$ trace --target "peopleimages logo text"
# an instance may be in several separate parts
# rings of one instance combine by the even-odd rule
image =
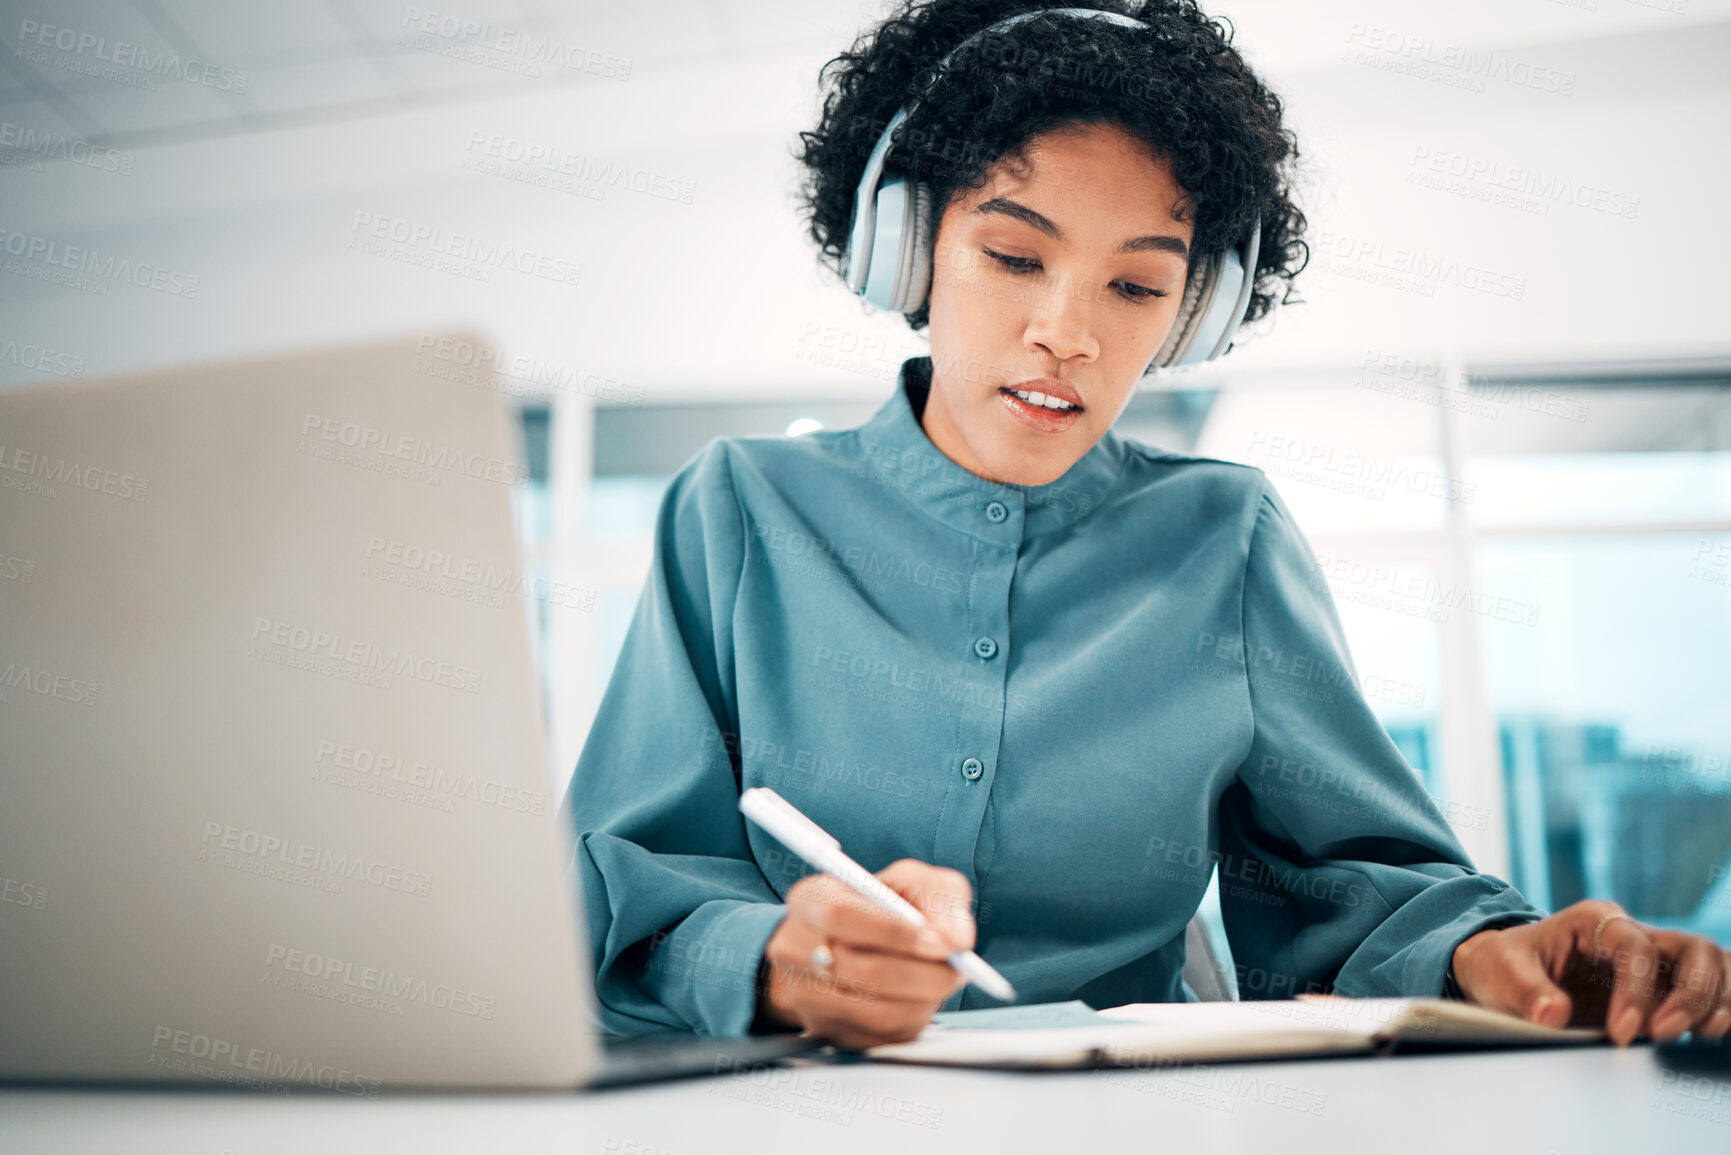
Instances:
[[[285,1093],[284,1084],[301,1084],[371,1099],[378,1099],[382,1085],[379,1080],[330,1063],[319,1062],[186,1029],[159,1024],[154,1029],[149,1064],[168,1070]]]
[[[197,275],[119,256],[83,246],[66,244],[53,239],[0,226],[0,248],[5,254],[47,267],[100,278],[94,285],[101,285],[101,281],[124,282],[188,299],[197,298],[200,282]],[[37,266],[21,265],[11,271],[28,270]]]
[[[295,624],[258,615],[251,632],[253,641],[388,674],[412,677],[420,681],[478,694],[482,681],[482,671],[426,657],[417,657],[413,652],[395,647],[387,648],[355,638],[345,638],[336,633]]]
[[[324,874],[332,878],[359,881],[379,888],[426,897],[430,892],[432,874],[405,868],[367,855],[292,840],[283,836],[236,826],[216,820],[204,822],[200,858],[220,865],[231,865],[219,852],[243,856],[276,865]]]
[[[56,698],[76,705],[93,706],[97,701],[98,684],[86,680],[15,662],[9,662],[0,672],[0,702],[6,701],[8,692],[13,689],[21,689],[46,697]]]
[[[526,484],[527,472],[516,463],[378,428],[356,421],[308,413],[304,417],[301,431],[304,436],[361,452],[370,452],[448,473],[458,472],[474,478],[510,485]]]
[[[21,474],[49,485],[65,485],[133,501],[144,501],[148,493],[148,482],[136,476],[94,465],[85,465],[69,459],[0,442],[0,474]]]
[[[434,982],[372,966],[361,966],[337,957],[273,942],[267,947],[265,965],[307,978],[410,1002],[418,1002],[437,1009],[490,1020],[496,1015],[496,999],[450,983]]]
[[[522,274],[573,286],[581,284],[583,265],[562,257],[380,213],[358,210],[350,230],[365,237],[419,249],[429,253],[493,268],[508,268]]]
[[[633,64],[630,60],[530,32],[413,6],[406,6],[400,23],[405,32],[440,37],[457,44],[478,47],[538,64],[548,64],[620,81],[628,81]]]
[[[68,27],[49,24],[26,18],[21,20],[17,39],[26,48],[50,49],[158,77],[175,78],[189,83],[241,94],[247,91],[249,76],[247,72],[180,55],[171,49],[152,50],[144,46]]]

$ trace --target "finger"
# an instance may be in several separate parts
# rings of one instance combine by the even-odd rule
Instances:
[[[1661,957],[1659,949],[1647,933],[1649,929],[1631,919],[1621,918],[1607,923],[1602,932],[1601,942],[1614,964],[1612,992],[1607,1008],[1605,1026],[1613,1041],[1620,1046],[1627,1046],[1650,1021],[1651,1012],[1660,1000],[1656,985]]]
[[[1670,991],[1652,1014],[1650,1033],[1655,1040],[1668,1040],[1706,1023],[1718,1008],[1721,999],[1724,968],[1720,950],[1716,944],[1701,936],[1674,931],[1656,931],[1649,935],[1657,944],[1675,973]]]
[[[865,950],[839,943],[834,949],[836,958],[834,969],[835,975],[875,991],[880,999],[892,1001],[909,1001],[929,1004],[935,1008],[965,983],[966,979],[947,963],[915,959]]]
[[[1488,989],[1479,1000],[1493,1008],[1515,1014],[1528,1021],[1551,1027],[1567,1027],[1573,1012],[1573,1002],[1569,995],[1553,981],[1539,955],[1531,947],[1519,947],[1505,953]]]
[[[1704,1024],[1696,1032],[1706,1038],[1722,1038],[1731,1030],[1731,951],[1720,951],[1721,976],[1720,995],[1717,1006],[1708,1016]]]
[[[901,859],[880,871],[878,877],[923,913],[933,929],[956,949],[971,949],[976,941],[976,926],[973,911],[973,890],[965,875],[953,869],[935,866],[912,859]]]
[[[828,1037],[846,1046],[866,1046],[914,1038],[930,1023],[937,1008],[935,1004],[888,1000],[869,1002],[849,1002],[841,1000],[814,1001],[811,1013],[813,1022]]]
[[[905,956],[935,960],[945,959],[955,948],[930,927],[917,927],[867,900],[864,904],[844,899],[826,905],[814,914],[818,925],[831,939],[866,949]]]
[[[836,943],[819,929],[790,916],[783,924],[784,929],[772,936],[766,947],[766,955],[777,968],[777,977],[791,990],[808,991],[813,988],[815,978],[821,978],[814,957],[815,949],[821,946],[834,953]],[[834,970],[833,963],[826,973],[830,976],[824,982],[826,986],[833,983]]]
[[[794,966],[779,977],[781,997],[798,1004],[806,1020],[847,1015],[843,1004],[874,1005],[881,1003],[909,1004],[930,1014],[965,983],[965,978],[945,963],[861,949],[835,939],[826,943],[834,956],[830,969],[822,974],[811,967],[809,941],[803,937],[787,950],[777,952],[776,958],[791,957]]]
[[[906,1004],[891,1004],[881,1008],[867,1008],[860,1011],[813,1017],[812,1032],[841,1047],[859,1049],[889,1043],[911,1041],[930,1023],[932,1014],[929,1010],[922,1012]]]
[[[878,1001],[878,992],[870,986],[838,973],[834,962],[826,973],[816,971],[811,955],[814,947],[822,944],[822,940],[804,932],[786,939],[772,939],[768,951],[772,966],[773,999],[796,1009],[802,1022],[810,1027],[816,1014],[826,1008],[833,1014],[835,1006],[843,1004],[872,1004]],[[831,946],[832,953],[839,956],[840,950]]]
[[[785,923],[785,933],[778,932],[765,948],[772,965],[773,1001],[796,1008],[802,1022],[809,1024],[823,1018],[844,1014],[846,1005],[874,1005],[880,1002],[913,1003],[932,1012],[966,980],[944,962],[856,947],[792,917]],[[814,948],[823,945],[834,956],[828,969],[819,972],[813,961]]]
[[[833,876],[820,874],[801,881],[788,894],[789,911],[821,940],[844,942],[868,949],[932,959],[946,958],[952,949],[941,937],[927,929],[916,927],[859,894]]]

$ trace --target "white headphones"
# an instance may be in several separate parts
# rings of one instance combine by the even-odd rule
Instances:
[[[914,106],[912,101],[891,118],[869,156],[856,195],[845,263],[847,286],[877,308],[911,314],[925,302],[930,287],[935,231],[929,186],[897,176],[879,186],[892,136]],[[1149,368],[1199,364],[1226,353],[1244,317],[1254,280],[1245,271],[1255,269],[1259,251],[1261,224],[1259,213],[1247,237],[1234,249],[1197,258],[1172,328]],[[942,72],[955,52],[980,37],[1040,14],[1051,13],[1105,20],[1128,27],[1149,28],[1147,24],[1116,12],[1087,8],[1054,8],[1023,12],[973,33],[944,56],[933,73]]]

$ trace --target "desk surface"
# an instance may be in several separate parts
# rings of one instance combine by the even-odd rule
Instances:
[[[714,1152],[895,1152],[1136,1150],[1156,1137],[1184,1149],[1288,1155],[1386,1150],[1476,1155],[1485,1151],[1569,1155],[1588,1152],[1731,1151],[1731,1083],[1671,1072],[1644,1046],[1625,1051],[1604,1047],[1215,1065],[1161,1070],[1024,1074],[806,1061],[788,1067],[585,1094],[557,1095],[389,1095],[370,1101],[331,1096],[274,1097],[236,1092],[0,1089],[0,1149],[13,1155],[194,1153],[260,1155],[276,1152],[523,1152],[568,1155],[696,1155]]]

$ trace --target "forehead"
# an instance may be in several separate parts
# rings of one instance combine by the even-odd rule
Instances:
[[[1131,215],[1150,223],[1173,223],[1189,229],[1195,210],[1187,191],[1176,181],[1170,158],[1156,147],[1113,124],[1065,125],[1036,134],[998,159],[988,168],[986,183],[978,190],[966,190],[957,200],[967,208],[993,197],[1023,194],[1018,199],[1039,197],[1043,209],[1084,211],[1089,215]]]

